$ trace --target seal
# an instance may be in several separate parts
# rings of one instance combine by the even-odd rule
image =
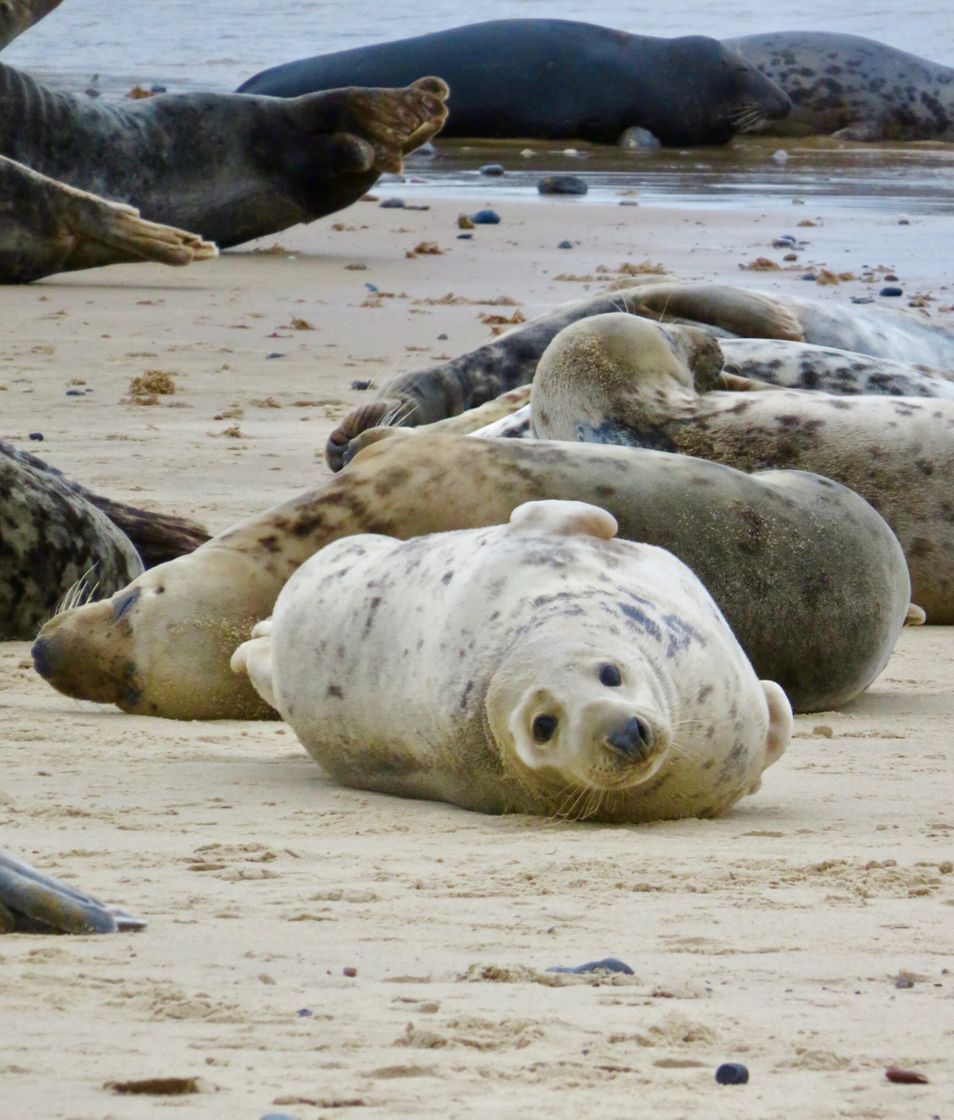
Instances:
[[[778,681],[797,711],[842,705],[867,686],[885,664],[906,617],[911,594],[902,550],[884,520],[856,494],[831,481],[801,472],[775,472],[752,476],[701,460],[647,450],[512,440],[492,440],[384,428],[345,470],[306,494],[240,523],[187,556],[150,570],[108,601],[63,612],[45,626],[33,648],[35,668],[52,686],[70,696],[116,704],[127,712],[187,719],[267,717],[271,712],[249,683],[229,672],[229,658],[256,622],[268,616],[284,583],[308,557],[341,537],[371,532],[404,539],[435,532],[505,523],[517,505],[543,498],[583,501],[606,508],[618,521],[622,538],[668,548],[698,575],[727,619],[760,678]],[[342,657],[355,636],[349,632],[334,635]]]
[[[954,401],[913,397],[844,396],[790,389],[743,393],[716,391],[687,364],[671,338],[684,328],[661,325],[623,314],[609,314],[570,325],[550,344],[540,361],[530,397],[533,434],[546,439],[582,439],[661,448],[716,461],[751,472],[769,467],[817,472],[852,488],[878,510],[898,537],[910,570],[913,598],[933,623],[954,623],[954,534],[948,480],[954,472]]]
[[[178,266],[217,257],[217,247],[194,233],[142,219],[135,208],[112,202],[41,175],[16,161],[0,156],[0,283],[25,283],[56,273],[118,263],[148,260]]]
[[[793,298],[780,299],[729,286],[652,279],[636,281],[621,288],[560,307],[554,312],[519,326],[478,349],[438,365],[391,379],[380,388],[379,399],[362,405],[348,414],[331,434],[326,445],[326,459],[333,470],[339,470],[349,458],[351,441],[371,427],[393,424],[413,426],[435,423],[486,403],[531,380],[543,350],[563,328],[582,319],[611,312],[623,312],[656,320],[696,325],[721,340],[730,337],[773,339],[852,351],[851,360],[810,363],[821,374],[823,367],[831,369],[831,379],[823,388],[837,392],[843,367],[869,357],[904,362],[913,375],[946,369],[954,369],[954,333],[931,320],[891,308],[862,306]],[[900,388],[898,366],[879,371],[891,375],[883,384]],[[870,364],[867,378],[868,392],[881,380],[878,368]],[[760,378],[753,363],[745,375]],[[768,374],[775,355],[766,365]],[[860,383],[860,372],[852,377]]]
[[[209,537],[201,527],[187,520],[143,511],[93,494],[37,458],[0,441],[0,640],[31,640],[64,600],[109,596],[143,572],[143,558],[149,563],[163,562],[190,551]]]
[[[454,90],[445,136],[541,138],[615,144],[628,129],[642,128],[665,146],[725,145],[737,132],[755,130],[767,119],[784,116],[790,108],[787,96],[754,68],[713,39],[697,36],[666,39],[641,36],[591,24],[557,19],[504,19],[473,24],[425,35],[299,60],[258,73],[239,87],[239,92],[289,97],[345,85],[402,85],[421,74],[439,74]]]
[[[615,539],[618,522],[601,508],[579,502],[545,501],[521,504],[505,526],[428,535],[405,542],[364,534],[336,542],[309,559],[285,585],[268,620],[234,653],[231,663],[289,723],[310,755],[343,785],[404,796],[446,801],[486,813],[528,813],[619,823],[718,815],[759,786],[762,772],[785,752],[792,728],[792,712],[783,690],[773,682],[759,680],[712,598],[686,565],[658,547]],[[339,635],[361,635],[338,656]]]
[[[291,100],[212,93],[167,94],[115,106],[51,91],[28,75],[0,63],[0,153],[48,177],[109,200],[134,206],[150,221],[197,232],[224,248],[332,213],[359,199],[383,171],[399,171],[405,153],[427,140],[444,124],[447,86],[438,79],[423,78],[404,89],[342,89]]]
[[[774,135],[797,136],[832,133],[837,139],[859,141],[898,140],[954,140],[954,69],[896,49],[878,41],[843,33],[798,31],[761,34],[723,40],[724,45],[758,69],[788,94],[794,107],[785,119],[773,119],[767,131]]]
[[[63,0],[1,0],[0,5],[0,49],[6,46],[28,28],[43,18],[60,5]]]

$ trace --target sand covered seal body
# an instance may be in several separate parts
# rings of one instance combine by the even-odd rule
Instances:
[[[290,724],[310,754],[345,785],[407,796],[437,799],[487,813],[524,812],[617,822],[718,815],[759,785],[761,772],[784,752],[792,728],[791,709],[779,685],[759,681],[720,612],[696,576],[668,551],[615,539],[616,520],[599,508],[578,502],[544,501],[518,506],[506,526],[430,535],[404,542],[364,534],[337,542],[305,562],[280,593],[272,618],[231,659]],[[343,632],[355,635],[342,656],[338,649]]]
[[[424,142],[443,125],[447,87],[437,79],[423,78],[404,89],[342,89],[292,100],[211,93],[165,94],[116,106],[52,91],[28,75],[0,63],[0,153],[48,177],[112,201],[135,206],[147,220],[197,232],[223,248],[329,214],[359,199],[383,171],[399,171],[404,153]]]
[[[34,646],[34,663],[43,677],[67,695],[115,704],[130,712],[179,718],[261,718],[270,711],[249,684],[229,671],[229,657],[258,621],[268,616],[284,583],[307,558],[333,541],[358,533],[377,533],[404,539],[435,532],[504,523],[519,504],[543,498],[585,501],[605,508],[619,521],[621,537],[668,548],[694,571],[715,599],[760,677],[779,682],[798,711],[843,705],[869,684],[886,663],[907,614],[911,590],[903,554],[890,529],[866,502],[841,485],[803,472],[774,472],[753,476],[700,460],[648,450],[436,435],[392,428],[358,455],[345,471],[296,499],[249,518],[189,555],[150,570],[108,601],[65,612],[45,626]],[[340,633],[342,649],[354,638]]]
[[[919,365],[939,371],[954,370],[954,332],[929,319],[892,308],[844,305],[839,302],[776,297],[730,286],[653,278],[637,280],[617,289],[571,303],[512,330],[480,348],[430,368],[400,375],[381,386],[378,400],[361,405],[346,416],[327,440],[326,455],[332,470],[339,470],[349,458],[349,444],[367,429],[386,424],[413,426],[435,423],[481,405],[533,379],[540,356],[556,335],[571,323],[600,314],[622,312],[659,321],[694,325],[717,338],[772,339],[839,350],[887,362],[903,362],[917,376]],[[816,369],[829,369],[836,380],[844,360],[822,361],[816,353],[813,363]],[[868,386],[878,383],[878,371],[872,363]],[[893,376],[901,371],[890,365],[886,371]],[[826,386],[831,391],[840,391],[834,383]]]
[[[424,73],[440,75],[454,91],[445,136],[519,137],[616,143],[624,132],[636,126],[650,132],[664,147],[727,143],[736,132],[758,128],[766,118],[785,115],[789,100],[774,84],[715,40],[696,35],[670,39],[641,36],[587,23],[556,19],[504,19],[472,24],[420,36],[303,59],[266,70],[243,83],[240,92],[288,97],[348,85],[403,85]]]
[[[792,100],[792,113],[770,125],[772,134],[796,136],[830,133],[841,139],[864,141],[891,140],[954,140],[954,70],[871,39],[835,32],[788,31],[753,35],[723,40],[725,46],[736,52],[784,90]]]
[[[898,537],[911,572],[913,601],[926,611],[929,623],[954,623],[954,520],[948,482],[954,473],[954,401],[911,397],[845,396],[785,389],[743,393],[711,391],[713,383],[700,382],[668,341],[668,335],[681,330],[614,313],[568,326],[550,345],[539,363],[530,402],[534,435],[543,438],[601,440],[633,446],[650,446],[698,456],[752,472],[770,467],[815,471],[852,488],[880,512]]]

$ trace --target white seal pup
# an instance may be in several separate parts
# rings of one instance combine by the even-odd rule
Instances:
[[[255,687],[288,721],[310,754],[342,784],[400,795],[436,799],[488,813],[524,812],[617,822],[718,815],[759,785],[761,772],[784,752],[793,720],[785,694],[776,683],[759,680],[712,598],[689,568],[662,548],[614,539],[618,523],[608,512],[583,502],[542,501],[519,505],[506,526],[429,535],[405,542],[364,534],[331,544],[302,566],[278,596],[273,614],[232,657],[233,670],[248,672]]]
[[[849,486],[879,511],[899,539],[911,574],[913,599],[932,623],[954,623],[954,522],[948,482],[954,472],[954,401],[919,397],[845,396],[790,389],[743,393],[718,391],[691,371],[671,338],[684,328],[663,326],[627,315],[611,314],[578,322],[560,333],[541,358],[531,396],[532,427],[536,437],[652,447],[713,460],[747,472],[775,468],[811,471]]]

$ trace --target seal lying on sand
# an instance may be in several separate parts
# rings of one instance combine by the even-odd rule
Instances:
[[[309,559],[284,586],[271,617],[232,655],[233,670],[247,671],[258,692],[288,720],[308,752],[344,785],[405,796],[430,798],[489,813],[523,812],[613,822],[717,816],[760,785],[761,773],[784,753],[792,728],[791,708],[778,684],[758,679],[719,610],[696,576],[672,554],[648,545],[616,540],[617,521],[603,510],[580,502],[546,501],[519,505],[506,526],[435,534],[404,542],[364,534],[337,542]],[[361,635],[339,654],[340,634]]]
[[[723,40],[725,46],[756,67],[788,94],[794,106],[787,118],[774,120],[769,131],[774,135],[797,136],[832,133],[839,139],[862,141],[893,140],[954,140],[954,70],[870,39],[842,33],[798,31],[761,34]]]
[[[748,472],[772,467],[817,472],[852,488],[879,511],[897,535],[910,567],[913,599],[934,623],[954,623],[954,522],[949,482],[954,473],[954,401],[910,397],[844,396],[792,390],[741,393],[716,391],[688,367],[674,338],[684,328],[658,325],[629,315],[611,313],[568,326],[550,345],[539,362],[531,397],[532,430],[538,438],[597,441],[665,449],[717,461]]]
[[[447,86],[439,79],[423,78],[404,89],[342,89],[288,101],[227,94],[199,93],[162,95],[115,106],[51,91],[29,76],[0,63],[0,152],[44,175],[111,200],[133,205],[150,221],[199,231],[203,237],[226,247],[331,213],[359,199],[383,171],[399,171],[404,154],[428,139],[444,124]]]
[[[696,573],[720,607],[759,676],[780,683],[797,711],[842,705],[867,686],[885,664],[906,617],[910,587],[903,554],[885,522],[854,493],[830,481],[796,471],[750,476],[698,459],[620,448],[445,436],[392,429],[356,457],[346,470],[307,494],[240,523],[187,556],[146,573],[108,601],[62,613],[44,627],[33,650],[36,669],[66,695],[115,704],[129,712],[180,718],[247,718],[268,716],[268,709],[248,683],[229,672],[228,659],[259,619],[267,618],[284,583],[310,555],[339,538],[366,531],[406,539],[434,532],[503,523],[522,502],[550,497],[600,504],[618,520],[622,537],[668,548]],[[339,633],[335,647],[343,656],[354,635]]]
[[[378,399],[362,405],[347,415],[328,438],[325,455],[333,471],[341,468],[349,457],[349,442],[369,428],[391,424],[410,426],[433,423],[481,405],[533,379],[537,363],[547,345],[566,325],[592,316],[612,312],[622,312],[668,322],[697,324],[712,334],[807,343],[876,357],[926,365],[937,370],[954,369],[954,332],[909,313],[881,307],[847,307],[838,303],[787,298],[783,300],[724,285],[651,280],[638,282],[570,304],[512,330],[472,352],[430,368],[401,375],[382,385]],[[815,362],[811,365],[819,374],[818,387],[840,392],[842,362]],[[832,380],[822,384],[821,372],[830,367]],[[868,378],[869,389],[877,384],[876,369]],[[750,367],[746,376],[762,376]]]
[[[217,246],[189,232],[142,219],[135,208],[108,201],[39,174],[21,164],[0,155],[0,283],[25,283],[56,273],[125,262],[149,260],[179,266],[217,256]]]
[[[190,551],[208,537],[201,527],[183,519],[149,513],[94,495],[36,458],[0,442],[0,639],[31,639],[72,589],[79,598],[111,595],[143,571],[141,557],[148,563],[162,562]]]
[[[239,92],[287,97],[349,85],[404,85],[422,73],[439,74],[454,90],[445,136],[519,137],[616,143],[626,130],[637,127],[650,132],[664,147],[727,143],[735,133],[758,128],[764,120],[783,116],[789,109],[788,97],[754,68],[713,39],[697,36],[668,39],[646,37],[585,23],[555,19],[501,19],[419,36],[300,60],[261,72],[239,87]]]

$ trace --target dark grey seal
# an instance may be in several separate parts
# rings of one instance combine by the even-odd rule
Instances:
[[[860,141],[895,140],[954,140],[954,70],[864,37],[830,32],[777,32],[723,40],[726,47],[736,52],[784,90],[792,100],[793,109],[785,119],[774,119],[767,131],[774,135],[797,136],[831,133],[841,139]]]
[[[784,116],[790,105],[784,93],[715,40],[695,35],[670,39],[641,36],[586,23],[556,19],[505,19],[469,25],[429,34],[295,61],[262,72],[243,83],[239,92],[289,97],[346,85],[403,85],[423,73],[440,75],[453,90],[449,119],[442,132],[445,136],[520,137],[617,143],[624,131],[638,127],[650,132],[663,145],[677,147],[727,143],[735,133],[755,129],[765,120]]]

